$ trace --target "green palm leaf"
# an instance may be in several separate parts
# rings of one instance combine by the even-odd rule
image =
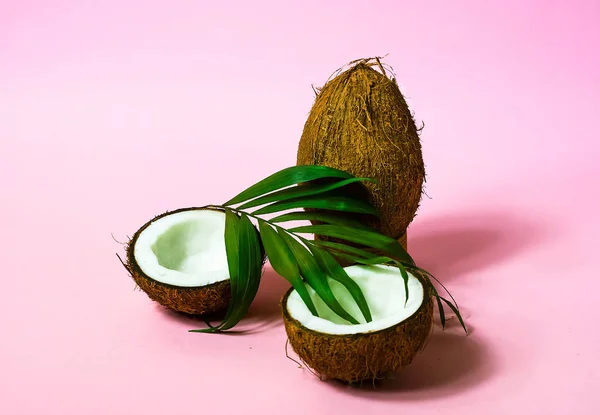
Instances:
[[[376,257],[366,258],[364,259],[360,258],[356,261],[364,265],[375,265],[384,264],[395,263],[395,262],[392,258],[384,256],[374,256]]]
[[[338,281],[349,291],[366,321],[371,321],[372,317],[366,300],[358,284],[350,278],[336,258],[363,265],[390,264],[398,268],[404,281],[406,296],[408,300],[408,272],[413,271],[421,272],[432,296],[436,298],[443,327],[446,321],[443,305],[444,301],[457,316],[463,328],[467,331],[458,306],[450,294],[451,302],[440,296],[429,277],[437,281],[432,275],[416,266],[414,261],[398,241],[385,235],[361,222],[335,213],[340,212],[364,214],[378,217],[379,213],[366,196],[344,194],[342,187],[355,183],[375,180],[355,177],[348,172],[324,166],[305,165],[289,167],[273,174],[246,189],[221,206],[210,206],[224,210],[226,215],[224,237],[231,287],[231,301],[225,317],[219,325],[205,329],[191,331],[216,332],[233,328],[247,312],[256,295],[260,281],[263,262],[263,247],[275,271],[290,282],[313,315],[319,313],[308,290],[309,285],[329,308],[340,317],[353,324],[360,324],[337,300],[329,284],[328,277]],[[304,220],[323,224],[297,227],[287,230],[276,223]],[[307,233],[343,240],[335,242],[305,239],[298,235]],[[258,216],[283,212],[269,221]],[[258,221],[259,234],[251,221],[250,217]],[[243,209],[260,207],[253,212],[247,212]],[[295,209],[306,209],[308,211],[282,212]],[[325,183],[313,182],[321,179],[330,179]],[[352,246],[342,241],[349,242],[360,246]]]
[[[372,230],[359,229],[355,229],[334,225],[310,225],[308,226],[303,226],[290,229],[290,232],[301,233],[308,233],[337,238],[345,240],[366,246],[380,250],[397,260],[413,266],[414,261],[406,251],[402,247],[397,240]]]
[[[303,166],[293,166],[282,170],[271,175],[246,189],[225,203],[224,206],[234,205],[292,185],[309,181],[325,178],[337,178],[346,179],[354,177],[350,173],[324,166],[307,165]]]
[[[251,200],[238,207],[241,209],[245,209],[262,205],[278,201],[282,201],[307,196],[312,196],[325,193],[353,183],[365,181],[375,182],[375,180],[367,178],[350,178],[332,183],[322,184],[316,184],[310,183],[303,186],[299,186],[288,188],[278,191]]]
[[[353,324],[360,324],[357,320],[344,309],[335,297],[329,285],[325,275],[313,255],[301,244],[284,230],[283,231],[280,227],[278,233],[286,243],[293,253],[298,263],[300,271],[303,277],[330,309],[344,319]]]
[[[428,279],[429,288],[433,294],[436,299],[440,316],[440,320],[443,328],[445,327],[446,320],[444,311],[442,301],[446,303],[457,317],[462,327],[466,334],[469,334],[459,309],[455,301],[453,305],[453,303],[444,298],[440,296],[430,279]],[[420,270],[428,276],[430,276],[436,280],[430,273],[424,270]],[[452,297],[446,288],[442,286],[452,299]]]
[[[335,242],[315,240],[309,242],[312,244],[324,248],[330,253],[335,256],[340,257],[346,260],[350,260],[352,262],[356,262],[357,259],[373,258],[378,256],[372,253],[356,247]]]
[[[298,293],[313,315],[317,316],[318,314],[313,302],[301,276],[297,262],[292,252],[286,243],[282,238],[272,227],[263,220],[259,220],[259,227],[262,240],[271,265],[274,271],[289,281],[293,287]]]
[[[236,311],[232,313],[232,317],[221,329],[226,330],[236,325],[247,313],[257,293],[260,282],[263,262],[258,235],[256,230],[246,214],[242,214],[239,225],[239,272],[243,285],[243,291],[239,290],[241,293],[240,303],[236,305]]]
[[[330,251],[330,254],[341,261],[344,262],[348,263],[350,265],[354,265],[358,263],[357,261],[362,258],[355,255],[350,254],[337,251]]]
[[[438,307],[440,317],[441,325],[442,323],[442,328],[445,328],[446,319],[445,317],[445,313],[442,302],[441,301],[441,297],[439,296],[434,296],[436,300]]]
[[[225,212],[226,217],[225,224],[225,245],[232,291],[237,287],[237,281],[239,274],[239,259],[238,255],[239,247],[239,238],[238,234],[239,216],[228,209]]]
[[[395,261],[395,263],[399,269],[404,282],[405,294],[405,306],[408,301],[409,297],[409,290],[408,285],[409,277],[406,269],[402,263],[398,261]]]
[[[372,265],[393,263],[398,267],[404,282],[405,294],[405,306],[408,301],[409,297],[409,290],[408,286],[409,278],[407,271],[404,265],[400,262],[393,259],[389,257],[383,256],[374,257],[365,259],[356,259],[356,262],[366,265]]]
[[[312,221],[325,222],[325,223],[357,228],[372,229],[366,225],[357,220],[352,219],[329,212],[325,211],[300,211],[298,212],[292,212],[280,215],[269,220],[273,223],[278,223],[292,221],[303,221],[301,220]]]
[[[226,249],[230,270],[231,298],[229,308],[222,322],[216,327],[210,326],[206,329],[190,330],[194,332],[214,332],[229,329],[237,325],[247,312],[257,293],[260,281],[262,265],[262,255],[260,249],[260,243],[256,230],[246,214],[242,214],[238,221],[236,214],[231,214],[226,217],[225,231]],[[237,252],[232,249],[237,248]]]
[[[437,296],[439,297],[442,301],[446,303],[457,317],[461,325],[465,332],[467,332],[467,329],[462,317],[459,311],[455,305],[450,301],[442,297]]]
[[[230,301],[227,312],[220,325],[216,326],[212,326],[209,321],[204,322],[210,327],[206,329],[190,330],[193,332],[217,332],[225,323],[231,319],[231,316],[235,309],[236,305],[240,298],[239,267],[239,259],[238,255],[239,247],[239,236],[238,232],[239,222],[239,216],[227,208],[224,213],[226,215],[224,236],[230,280]]]
[[[298,208],[308,208],[329,210],[349,212],[366,214],[375,216],[379,216],[378,210],[368,202],[343,196],[338,196],[323,198],[316,196],[309,196],[273,203],[253,212],[253,215],[260,215],[278,212]]]
[[[348,276],[346,272],[335,259],[329,253],[314,246],[308,245],[311,251],[323,270],[326,271],[326,275],[339,282],[347,289],[357,304],[367,323],[372,321],[371,313],[367,301],[358,284]]]

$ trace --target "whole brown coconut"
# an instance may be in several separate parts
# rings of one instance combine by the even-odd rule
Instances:
[[[425,170],[418,131],[408,106],[394,78],[390,78],[378,58],[354,61],[349,68],[326,83],[320,90],[305,125],[299,144],[297,158],[297,165],[323,165],[347,171],[358,177],[369,177],[377,180],[378,184],[369,183],[365,184],[371,201],[381,214],[381,219],[375,222],[365,218],[360,219],[391,237],[398,239],[406,246],[406,230],[413,219],[419,206],[425,175]]]
[[[194,315],[202,315],[215,313],[225,310],[229,304],[231,289],[226,260],[224,264],[222,255],[204,255],[203,261],[209,261],[206,265],[188,260],[188,268],[193,267],[193,271],[181,270],[189,257],[202,255],[202,250],[209,250],[224,244],[224,235],[221,231],[221,224],[224,228],[225,213],[219,209],[193,207],[180,209],[159,215],[142,226],[134,235],[127,245],[125,266],[138,287],[147,294],[150,299],[174,311]],[[163,227],[151,248],[162,270],[171,271],[181,271],[184,280],[168,283],[157,275],[144,271],[136,254],[136,247],[140,238],[148,228],[156,224]],[[186,277],[202,280],[203,266],[207,268],[206,273],[214,272],[215,266],[212,257],[221,262],[223,273],[215,282],[195,284],[185,280]],[[171,224],[162,225],[165,220],[171,220]],[[177,217],[183,217],[183,220],[172,220]]]
[[[339,380],[349,383],[378,380],[390,377],[403,368],[411,363],[415,355],[425,347],[433,328],[433,299],[423,283],[423,293],[420,302],[409,317],[395,324],[378,329],[369,329],[350,334],[337,334],[309,328],[301,320],[306,320],[306,313],[295,319],[290,310],[290,302],[299,303],[289,298],[295,290],[290,289],[282,299],[282,309],[284,325],[290,344],[302,361],[322,378]],[[362,281],[356,278],[357,266],[346,268],[350,277],[360,284],[365,293],[374,290],[364,290],[366,284],[378,284],[377,279],[386,275],[362,275]],[[389,281],[380,281],[381,289],[377,296],[367,299],[371,307],[377,310],[385,307],[385,303],[389,300],[385,294],[381,295],[381,290],[388,290],[390,286]],[[425,277],[412,273],[417,279],[423,282]],[[402,295],[396,295],[398,303],[403,301]],[[314,328],[317,323],[312,323]]]

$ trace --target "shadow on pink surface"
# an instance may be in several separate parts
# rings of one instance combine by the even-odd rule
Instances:
[[[255,299],[251,306],[247,315],[242,322],[242,327],[247,327],[252,332],[254,332],[278,326],[283,326],[281,308],[281,301],[284,295],[290,287],[289,282],[279,275],[271,268],[267,265],[263,274],[259,290]]]
[[[540,226],[527,219],[501,212],[468,212],[433,218],[415,219],[409,230],[408,250],[418,265],[444,281],[450,281],[466,274],[478,271],[523,253],[530,247],[541,240],[542,230]]]
[[[470,327],[471,335],[467,337],[455,327],[442,331],[437,327],[423,352],[415,357],[412,363],[397,374],[394,378],[371,383],[363,383],[362,387],[350,386],[335,381],[328,383],[334,388],[340,391],[363,396],[371,399],[388,400],[432,399],[460,393],[483,383],[494,375],[495,371],[493,357],[486,345],[472,334],[474,330]]]
[[[444,281],[458,280],[464,275],[480,271],[526,252],[529,248],[542,241],[545,232],[542,225],[525,218],[503,212],[468,212],[440,217],[419,219],[410,227],[408,249],[419,265]],[[446,330],[442,331],[439,322],[439,317],[436,312],[436,328],[424,351],[415,357],[413,363],[397,374],[395,378],[371,384],[364,384],[360,390],[337,383],[332,384],[337,390],[358,393],[370,398],[385,400],[430,399],[463,392],[479,385],[495,375],[496,370],[492,348],[477,336],[473,327],[469,327],[470,335],[465,337],[453,315]],[[468,308],[461,307],[463,317],[468,321],[470,314]]]
[[[290,285],[285,279],[274,272],[269,266],[265,266],[259,289],[257,294],[247,314],[241,322],[233,329],[222,333],[226,335],[245,335],[254,334],[283,324],[281,318],[281,309],[280,302],[285,292],[289,289]],[[203,317],[193,316],[182,313],[178,313],[156,304],[157,309],[168,319],[188,325],[192,321],[198,322],[198,328],[206,327],[204,319],[216,324],[226,315],[224,311],[214,315]]]

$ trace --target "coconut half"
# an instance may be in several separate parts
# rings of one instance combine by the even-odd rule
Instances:
[[[284,325],[292,348],[305,363],[322,377],[352,382],[385,378],[411,363],[414,356],[424,347],[433,327],[433,301],[422,277],[415,273],[409,273],[409,298],[406,302],[404,282],[397,267],[383,265],[369,266],[356,265],[344,268],[347,273],[360,287],[369,305],[373,320],[367,324],[350,294],[343,285],[333,279],[329,279],[330,286],[339,302],[362,324],[352,325],[331,311],[312,289],[307,287],[320,316],[313,316],[296,291],[292,289],[287,292],[282,301]]]
[[[225,213],[220,210],[205,208],[184,208],[157,216],[139,229],[129,243],[127,249],[127,268],[138,286],[153,300],[175,311],[197,315],[213,313],[225,309],[228,305],[230,297],[230,287],[228,265],[224,239]]]

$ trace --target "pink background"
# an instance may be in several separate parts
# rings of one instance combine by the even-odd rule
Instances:
[[[0,158],[2,290],[0,305],[0,414],[178,414],[219,413],[304,414],[355,413],[392,414],[599,414],[597,317],[599,209],[600,4],[592,1],[425,2],[359,1],[250,2],[158,1],[28,1],[3,1],[0,6]],[[314,97],[310,84],[321,85],[334,70],[354,58],[387,54],[417,120],[426,122],[422,137],[428,173],[427,195],[410,232],[409,247],[418,262],[445,282],[463,308],[472,334],[465,338],[454,323],[444,332],[438,327],[427,349],[397,379],[377,389],[359,390],[320,381],[287,359],[278,302],[288,284],[268,269],[253,309],[242,325],[253,334],[211,336],[186,332],[202,324],[167,313],[134,288],[114,253],[124,251],[110,236],[123,241],[152,216],[179,207],[222,202],[241,189],[276,170],[294,164],[298,139]]]

